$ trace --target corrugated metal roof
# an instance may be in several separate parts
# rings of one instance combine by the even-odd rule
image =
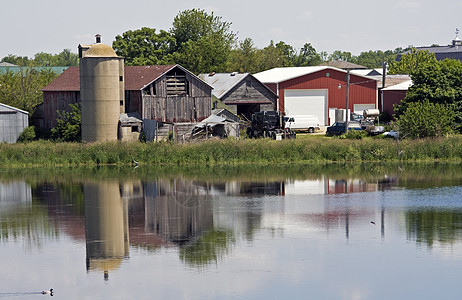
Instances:
[[[338,69],[332,67],[322,66],[311,66],[307,67],[283,67],[270,69],[253,75],[255,78],[264,83],[278,83],[309,74],[323,70],[328,69],[335,69],[344,72],[344,70]]]
[[[0,104],[0,108],[1,106],[0,111],[2,111],[11,110],[25,114],[29,114],[28,112],[11,106],[1,103]]]
[[[412,86],[413,85],[412,80],[409,80],[402,82],[398,84],[387,87],[382,89],[382,91],[395,90],[408,90],[410,86]]]
[[[229,91],[246,77],[250,75],[249,73],[212,73],[208,74],[200,74],[199,77],[209,85],[213,87],[212,94],[219,99],[220,99]]]
[[[307,67],[285,67],[275,68],[258,73],[253,75],[256,79],[263,83],[279,83],[296,78],[302,76],[325,70],[333,70],[345,73],[348,73],[345,70],[333,67],[327,66],[309,66]],[[363,78],[371,79],[371,77],[361,75],[350,72],[350,73]]]
[[[400,83],[411,80],[411,79],[409,75],[403,75],[399,74],[401,75],[386,75],[385,82],[385,88],[388,87],[399,84]],[[377,80],[377,87],[378,89],[382,89],[383,80],[383,76],[381,75],[377,75],[379,76],[367,76],[376,80]]]

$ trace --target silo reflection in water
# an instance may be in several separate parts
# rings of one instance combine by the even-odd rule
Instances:
[[[86,242],[87,264],[87,270],[99,270],[104,272],[104,278],[108,280],[109,272],[119,267],[123,259],[129,255],[128,213],[128,209],[126,201],[121,196],[118,182],[107,182],[88,182],[84,183],[85,210],[85,224]]]

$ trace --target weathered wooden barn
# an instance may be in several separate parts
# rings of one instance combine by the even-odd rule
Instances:
[[[277,95],[270,89],[249,73],[238,73],[217,73],[203,74],[199,75],[200,78],[213,87],[213,95],[224,103],[235,115],[242,116],[250,120],[253,113],[260,111],[274,111],[276,108]]]
[[[362,113],[364,109],[378,108],[377,87],[377,81],[372,78],[355,74],[351,72],[349,74],[350,79],[348,85],[347,82],[347,71],[329,66],[315,66],[311,67],[298,67],[276,68],[265,71],[254,75],[258,80],[266,85],[274,92],[278,95],[277,110],[288,115],[317,115],[322,125],[332,125],[335,121],[335,111],[338,109],[346,110],[347,86],[349,89],[349,111],[352,112]]]
[[[0,142],[15,143],[22,132],[25,128],[29,126],[28,119],[28,112],[0,103]]]
[[[124,71],[125,101],[125,113],[137,112],[143,119],[148,119],[166,123],[199,122],[210,115],[212,105],[211,101],[212,87],[184,68],[179,65],[161,65],[157,66],[125,66]],[[43,123],[45,128],[56,127],[57,111],[67,110],[70,103],[80,103],[80,76],[78,67],[70,67],[57,78],[43,89]]]

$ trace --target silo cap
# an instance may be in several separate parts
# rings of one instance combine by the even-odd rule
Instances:
[[[109,46],[104,44],[99,43],[91,46],[89,50],[86,52],[85,57],[118,57],[113,48]]]

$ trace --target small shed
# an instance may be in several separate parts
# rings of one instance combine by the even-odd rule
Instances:
[[[382,97],[382,111],[387,113],[390,117],[394,115],[394,105],[399,105],[405,97],[409,88],[413,84],[411,79],[397,84],[381,89]]]
[[[212,95],[223,102],[232,112],[238,116],[243,116],[250,120],[253,113],[261,111],[274,111],[276,108],[277,95],[270,89],[256,78],[249,73],[240,73],[234,72],[232,73],[218,73],[202,74],[198,76],[208,84],[213,87]]]
[[[0,142],[15,143],[22,132],[25,128],[29,126],[28,119],[29,115],[27,111],[25,111],[0,103]]]
[[[140,139],[140,135],[142,130],[143,122],[140,116],[136,111],[132,113],[126,113],[120,114],[119,120],[118,139],[122,141],[134,141]]]

